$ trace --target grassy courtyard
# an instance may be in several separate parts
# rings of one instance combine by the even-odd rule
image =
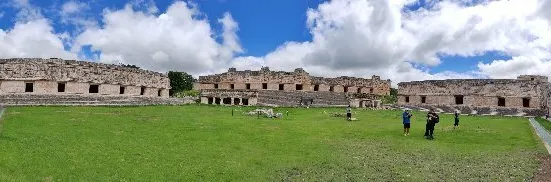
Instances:
[[[240,108],[231,116],[232,107],[223,107],[190,105],[183,106],[127,107],[17,107],[7,109],[3,119],[3,128],[0,135],[0,181],[228,181],[330,181],[520,181],[532,178],[539,165],[538,158],[546,151],[532,132],[527,118],[462,116],[459,130],[453,130],[453,119],[451,115],[443,115],[435,131],[435,141],[423,140],[424,126],[424,114],[415,112],[412,124],[412,134],[406,137],[402,135],[400,111],[378,111],[356,110],[354,115],[359,121],[348,122],[341,118],[330,117],[323,112],[343,112],[345,109],[278,109],[277,112],[289,111],[289,115],[281,119],[258,118],[241,114],[255,108]]]

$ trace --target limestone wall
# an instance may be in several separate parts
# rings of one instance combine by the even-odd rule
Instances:
[[[16,59],[0,59],[0,94],[16,93],[39,94],[80,94],[103,95],[137,95],[151,97],[168,97],[168,91],[170,88],[170,82],[167,75],[155,72],[106,64],[70,60],[52,59],[38,59],[18,58]],[[121,94],[121,87],[124,87],[124,93]]]
[[[270,71],[267,66],[258,71],[252,71],[248,70],[242,71],[238,71],[234,68],[230,68],[228,72],[206,76],[200,76],[195,86],[196,90],[215,89],[230,89],[269,90],[273,90],[294,91],[298,90],[307,91],[325,91],[342,93],[346,90],[350,93],[369,93],[379,95],[390,95],[390,80],[381,80],[379,76],[374,76],[370,79],[350,77],[345,76],[334,78],[327,78],[311,76],[301,68],[297,68],[292,72],[274,71]]]
[[[489,107],[544,108],[546,109],[548,105],[548,100],[549,84],[546,77],[540,76],[522,75],[515,79],[484,79],[442,80],[433,80],[398,83],[398,104],[407,105],[459,105],[483,107]]]

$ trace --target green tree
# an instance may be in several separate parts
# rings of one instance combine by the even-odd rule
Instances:
[[[176,93],[179,93],[185,91],[192,90],[193,88],[193,83],[195,80],[191,75],[185,72],[181,72],[169,71],[168,76],[170,80],[170,86],[172,87],[169,93],[170,96],[172,96]]]
[[[382,100],[383,103],[388,104],[395,104],[397,102],[397,98],[398,90],[394,88],[391,88],[390,93],[390,95],[384,96]]]

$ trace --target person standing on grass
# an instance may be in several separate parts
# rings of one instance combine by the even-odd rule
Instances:
[[[410,119],[412,116],[412,115],[409,111],[409,109],[405,109],[404,113],[402,115],[403,119],[404,131],[404,136],[408,136],[409,135],[410,125]]]
[[[435,113],[433,109],[432,109],[428,112],[427,117],[427,123],[426,128],[425,137],[430,140],[434,139],[433,133],[434,135],[434,130],[435,124],[439,122],[439,116]]]
[[[351,108],[349,104],[346,109],[347,119],[349,121],[351,121],[352,116],[351,118],[352,113],[351,112]]]
[[[456,129],[456,127],[459,128],[458,126],[459,122],[459,112],[457,111],[455,111],[454,116],[455,121],[454,124],[454,129]]]

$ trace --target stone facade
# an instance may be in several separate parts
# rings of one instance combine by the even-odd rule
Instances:
[[[57,59],[23,58],[17,58],[15,59],[0,59],[0,95],[12,95],[16,94],[31,95],[72,95],[105,96],[150,97],[169,98],[168,92],[170,88],[170,82],[168,76],[164,74],[140,69],[130,68],[114,65],[81,61]]]
[[[526,75],[522,75],[514,79],[462,79],[440,80],[434,80],[407,82],[398,83],[398,105],[421,106],[472,107],[480,108],[478,110],[488,110],[484,108],[492,110],[498,110],[508,108],[521,109],[519,112],[523,110],[539,110],[543,113],[548,111],[549,86],[550,86],[546,76]]]
[[[306,98],[314,100],[313,104],[320,103],[327,106],[336,105],[345,105],[350,104],[349,99],[353,94],[360,93],[381,96],[390,95],[391,80],[381,80],[379,76],[373,76],[369,79],[342,76],[335,78],[327,78],[311,76],[301,68],[297,68],[293,72],[275,71],[270,71],[268,67],[264,67],[258,71],[238,71],[234,68],[230,68],[227,72],[214,75],[200,76],[197,83],[194,84],[194,89],[202,91],[201,97],[202,103],[208,104],[213,102],[209,102],[209,97],[216,100],[217,96],[212,95],[212,90],[220,90],[221,93],[234,93],[231,98],[241,98],[241,94],[234,94],[238,91],[245,93],[253,92],[257,95],[246,97],[251,98],[259,102],[249,102],[248,104],[291,106],[300,105],[300,100]],[[360,103],[353,102],[356,107],[360,107]],[[334,102],[326,102],[323,100],[331,100]]]

